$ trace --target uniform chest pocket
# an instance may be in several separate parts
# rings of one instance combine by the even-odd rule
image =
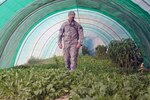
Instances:
[[[66,25],[65,28],[65,36],[72,35],[76,35],[77,33],[77,26],[75,25],[70,26],[72,25]]]
[[[68,26],[67,24],[65,27],[65,32],[69,32],[70,28],[69,24]]]

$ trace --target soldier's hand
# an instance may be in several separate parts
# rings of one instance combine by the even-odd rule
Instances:
[[[79,49],[81,46],[81,44],[79,42],[76,47]]]
[[[58,45],[61,50],[62,48],[62,44],[60,42]]]

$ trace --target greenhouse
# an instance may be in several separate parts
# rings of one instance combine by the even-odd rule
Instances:
[[[0,100],[150,100],[150,0],[0,0]]]
[[[94,48],[98,45],[103,45],[107,46],[112,40],[119,40],[129,38],[133,39],[135,41],[136,45],[142,48],[144,59],[144,63],[146,67],[150,66],[150,22],[150,0],[0,0],[0,14],[1,12],[0,19],[0,64],[1,68],[13,67],[13,66],[25,64],[31,57],[42,59],[52,58],[55,54],[57,56],[62,55],[62,51],[58,48],[57,44],[59,29],[61,25],[67,18],[67,14],[69,10],[75,11],[76,15],[76,21],[82,25],[84,29],[84,43],[88,48],[92,50]]]

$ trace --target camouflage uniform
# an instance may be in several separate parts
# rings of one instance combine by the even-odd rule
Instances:
[[[62,42],[62,36],[63,38],[64,46],[63,51],[64,59],[66,67],[71,70],[75,69],[77,65],[77,64],[78,48],[76,47],[78,43],[82,44],[83,36],[83,29],[81,25],[75,21],[74,20],[71,22],[67,21],[63,23],[60,29],[59,34],[59,38],[58,43],[61,44]]]

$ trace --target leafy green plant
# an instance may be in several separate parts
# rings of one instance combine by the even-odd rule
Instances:
[[[95,50],[96,56],[96,58],[99,59],[106,59],[107,57],[107,53],[106,55],[107,48],[106,47],[102,45],[99,45],[95,48],[96,52]]]
[[[138,69],[140,64],[142,63],[142,56],[140,50],[136,45],[132,39],[124,39],[120,41],[113,41],[109,44],[108,53],[109,56],[112,60],[113,61],[116,63],[125,70],[129,71],[130,70]]]
[[[82,54],[85,55],[90,55],[90,53],[87,47],[83,45],[82,50]]]
[[[60,64],[60,63],[56,55],[53,57],[53,58],[57,66],[61,65]]]
[[[32,57],[28,60],[27,64],[38,64],[41,60],[38,58]]]
[[[115,65],[112,61],[108,59],[102,60],[98,60],[92,57],[88,56],[80,56],[78,60],[78,66],[74,72],[68,72],[64,66],[60,66],[56,68],[55,67],[57,66],[52,66],[51,64],[56,62],[53,62],[53,58],[49,60],[47,58],[46,62],[50,60],[49,65],[45,64],[41,65],[30,65],[30,67],[24,68],[18,68],[20,67],[4,70],[0,70],[0,99],[3,100],[54,100],[58,98],[60,98],[67,95],[70,100],[139,100],[143,99],[145,100],[149,100],[150,90],[150,74],[132,73],[131,73],[127,75],[123,73],[118,73],[119,68],[114,67]],[[59,59],[59,64],[61,65],[63,64],[61,60],[64,60],[60,58],[56,58]]]

